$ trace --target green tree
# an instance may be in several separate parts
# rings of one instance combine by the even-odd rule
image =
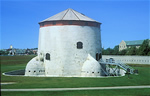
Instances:
[[[137,51],[137,50],[135,46],[131,46],[133,47],[127,49],[127,51],[126,55],[136,55]]]
[[[113,49],[113,55],[119,55],[119,45],[116,45]]]
[[[150,56],[150,52],[149,51],[147,55]]]
[[[125,55],[127,53],[127,49],[124,49],[120,51],[119,54],[120,55]]]
[[[106,51],[106,55],[113,55],[113,49],[109,48],[107,48]]]
[[[0,55],[8,55],[9,52],[7,51],[0,50]]]
[[[105,55],[107,55],[105,53],[105,49],[103,47],[102,50],[102,54]]]
[[[143,41],[143,43],[138,50],[137,56],[138,55],[150,55],[150,40],[148,39],[147,39]]]
[[[105,55],[118,55],[119,53],[119,45],[117,45],[112,49],[113,48],[108,48],[106,49],[102,48],[102,54]]]

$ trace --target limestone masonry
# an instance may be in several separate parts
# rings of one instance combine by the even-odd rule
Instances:
[[[38,54],[39,55],[35,57],[30,61],[28,63],[25,70],[25,76],[44,76],[69,77],[96,77],[103,76],[103,75],[102,69],[101,71],[102,66],[105,71],[105,65],[101,66],[99,62],[102,57],[101,46],[101,36],[100,27],[101,23],[94,20],[70,8],[57,14],[51,17],[40,22],[39,21],[40,28],[39,33]]]

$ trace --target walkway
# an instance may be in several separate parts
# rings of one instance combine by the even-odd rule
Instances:
[[[0,83],[0,85],[6,85],[11,84],[15,84],[15,82],[2,82],[4,83]]]
[[[63,91],[76,90],[99,90],[103,89],[101,90],[108,89],[129,89],[142,88],[150,88],[150,85],[146,86],[125,86],[111,87],[90,87],[76,88],[40,88],[26,89],[1,89],[1,91]]]

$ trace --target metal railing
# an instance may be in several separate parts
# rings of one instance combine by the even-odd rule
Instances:
[[[112,58],[108,59],[107,58],[105,63],[102,59],[98,62],[101,64],[105,64],[106,65],[106,69],[105,71],[103,67],[101,68],[105,75],[109,76],[112,75],[117,75],[118,76],[120,71],[120,67],[121,68],[126,71],[126,73],[134,74],[135,69],[124,63],[119,63],[121,62],[115,63],[115,60]],[[112,72],[110,72],[110,70],[111,68]]]

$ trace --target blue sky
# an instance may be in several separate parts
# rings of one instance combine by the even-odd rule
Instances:
[[[101,28],[101,33],[102,45],[104,48],[108,48],[108,47],[112,48],[116,45],[117,45],[123,40],[127,41],[134,40],[141,40],[150,38],[150,31],[149,33],[150,27],[149,23],[150,21],[149,19],[150,15],[149,17],[150,8],[149,10],[150,2],[147,0],[95,0],[97,1],[91,0],[93,1],[87,0],[56,0],[52,1],[48,0],[14,0],[2,0],[0,4],[1,4],[1,15],[0,22],[1,20],[0,33],[1,31],[0,38],[0,49],[4,49],[9,48],[10,45],[12,45],[16,48],[34,48],[38,47],[39,26],[38,22],[39,22],[60,12],[65,10],[69,8],[71,8],[79,12],[84,14],[89,17],[102,23]]]

